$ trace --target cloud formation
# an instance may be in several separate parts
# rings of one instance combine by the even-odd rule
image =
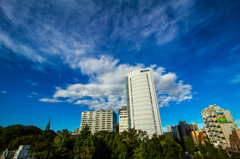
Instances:
[[[84,75],[88,75],[89,79],[89,84],[69,84],[66,88],[56,87],[56,91],[53,96],[52,100],[69,102],[74,104],[85,105],[89,106],[90,109],[102,109],[100,108],[109,109],[114,109],[116,112],[122,106],[126,105],[126,90],[125,75],[129,73],[138,69],[145,68],[144,64],[137,64],[134,66],[127,64],[118,64],[119,60],[114,59],[108,56],[101,56],[99,59],[93,58],[84,59],[79,62],[77,66],[81,69],[81,73]],[[185,84],[181,81],[177,82],[177,78],[176,74],[171,72],[167,73],[165,72],[165,68],[155,66],[151,66],[153,69],[153,76],[155,84],[155,88],[157,92],[159,106],[168,106],[170,101],[174,101],[178,103],[183,101],[192,99],[191,85]],[[46,101],[47,102],[46,98],[42,98]]]
[[[27,80],[24,81],[28,83],[29,83],[34,86],[37,86],[39,84],[31,81],[32,80],[27,79]]]
[[[57,99],[53,99],[45,98],[41,98],[43,99],[39,99],[39,101],[44,102],[57,103],[61,103],[62,101]]]
[[[2,91],[2,93],[6,94],[7,92],[6,91]]]

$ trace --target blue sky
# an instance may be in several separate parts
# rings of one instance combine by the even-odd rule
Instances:
[[[3,127],[16,124],[35,125],[44,130],[51,116],[51,129],[56,130],[67,129],[71,131],[80,126],[81,112],[87,110],[112,109],[117,112],[119,108],[126,105],[125,75],[140,68],[150,67],[154,70],[153,75],[159,103],[159,107],[162,124],[166,132],[166,126],[176,124],[180,121],[194,122],[198,124],[200,128],[204,125],[200,112],[209,105],[216,104],[225,109],[230,110],[235,121],[240,127],[240,17],[240,4],[239,0],[223,1],[218,0],[212,1],[203,0],[159,1],[126,1],[116,0],[110,1],[92,0],[82,1],[77,0],[67,1],[62,0],[54,1],[33,1],[1,0],[0,5],[0,69],[1,73],[0,80],[0,123]]]

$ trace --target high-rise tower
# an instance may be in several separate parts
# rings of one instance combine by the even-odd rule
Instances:
[[[129,128],[141,129],[142,130],[147,131],[147,132],[150,137],[155,133],[160,136],[163,133],[162,128],[159,111],[158,104],[152,75],[152,71],[151,68],[145,68],[147,69],[142,69],[134,71],[126,75],[126,83],[127,97],[128,119],[129,123],[128,124]]]

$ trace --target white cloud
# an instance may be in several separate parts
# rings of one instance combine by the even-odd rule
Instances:
[[[43,99],[39,99],[39,101],[44,102],[57,103],[63,102],[60,100],[56,99],[42,98]]]
[[[33,85],[33,86],[37,86],[38,84],[38,83],[30,81],[32,80],[27,79],[24,81]]]
[[[6,91],[2,91],[2,93],[6,94],[7,92]]]
[[[56,91],[53,96],[53,99],[66,98],[65,101],[76,104],[83,105],[88,105],[92,109],[110,108],[116,111],[122,106],[126,105],[126,96],[125,75],[131,72],[141,68],[145,68],[144,64],[137,64],[133,66],[126,64],[118,64],[119,60],[117,60],[107,56],[102,56],[98,59],[90,58],[86,58],[81,61],[77,66],[81,68],[81,73],[89,76],[89,84],[70,84],[65,88],[56,87]],[[177,77],[175,73],[166,73],[164,67],[157,67],[156,65],[152,65],[153,71],[153,76],[158,97],[159,106],[168,106],[170,101],[179,103],[183,101],[192,99],[191,89],[192,89],[191,85],[186,84],[184,85],[182,81],[177,82]]]
[[[37,86],[39,84],[37,83],[32,82],[31,84],[35,86]]]
[[[37,95],[39,94],[35,92],[31,92],[32,95]]]
[[[234,75],[231,79],[230,82],[231,84],[238,83],[240,82],[240,74],[236,74],[238,75]]]

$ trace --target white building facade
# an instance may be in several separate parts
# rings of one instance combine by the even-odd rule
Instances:
[[[127,106],[125,106],[119,109],[119,133],[124,132],[122,131],[128,130],[129,126],[128,128],[128,117],[127,110]]]
[[[151,68],[145,68],[147,69],[142,69],[134,71],[126,75],[127,104],[128,112],[128,124],[129,128],[142,129],[140,130],[146,131],[150,138],[155,132],[158,136],[159,135],[163,134],[161,121],[159,111],[157,98],[152,75],[152,71]]]

